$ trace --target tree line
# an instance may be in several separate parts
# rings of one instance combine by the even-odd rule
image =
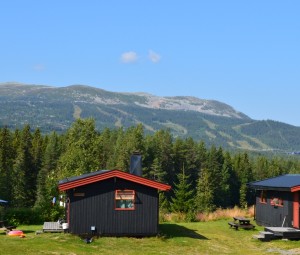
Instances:
[[[50,219],[54,209],[51,203],[53,197],[59,197],[58,181],[67,177],[76,176],[102,169],[118,169],[129,172],[130,156],[133,152],[140,152],[143,157],[143,176],[150,179],[169,184],[173,187],[169,193],[160,193],[160,205],[163,210],[186,213],[193,212],[209,212],[219,208],[226,208],[235,206],[246,207],[253,202],[253,192],[247,188],[247,183],[255,180],[259,180],[288,173],[300,173],[300,161],[290,157],[267,157],[263,155],[253,156],[246,152],[230,152],[214,145],[209,147],[202,141],[196,141],[191,138],[174,138],[168,130],[160,130],[151,135],[146,135],[141,124],[125,129],[111,129],[107,128],[100,132],[96,130],[94,119],[79,119],[63,134],[52,133],[43,135],[39,129],[31,130],[30,125],[25,125],[21,130],[17,129],[12,131],[6,127],[0,128],[0,198],[9,201],[12,207],[21,208],[38,208],[42,214],[45,220]]]

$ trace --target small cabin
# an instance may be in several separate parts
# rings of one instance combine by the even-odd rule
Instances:
[[[141,177],[141,155],[133,155],[131,159],[131,169],[129,173],[118,170],[102,170],[69,178],[59,181],[59,190],[65,192],[66,196],[66,218],[69,228],[70,233],[82,235],[87,234],[106,236],[153,236],[158,233],[159,215],[159,195],[158,191],[167,191],[171,189],[171,186],[152,180]]]
[[[258,225],[270,227],[289,227],[300,228],[300,213],[299,208],[300,202],[300,174],[289,174],[280,176],[259,181],[249,183],[247,186],[255,190],[256,197],[255,208],[255,218]]]

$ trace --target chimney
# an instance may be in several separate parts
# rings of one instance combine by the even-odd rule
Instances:
[[[130,174],[136,175],[138,176],[142,176],[142,157],[139,153],[135,152],[137,153],[133,153],[130,158]]]

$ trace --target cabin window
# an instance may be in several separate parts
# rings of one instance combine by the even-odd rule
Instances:
[[[115,193],[115,209],[118,210],[134,210],[135,192],[134,190],[116,190]]]
[[[277,197],[273,197],[275,198],[272,198],[270,202],[272,206],[273,205],[275,207],[279,206],[283,206],[283,199]]]
[[[262,190],[261,192],[260,199],[260,203],[267,203],[267,194],[265,190]]]

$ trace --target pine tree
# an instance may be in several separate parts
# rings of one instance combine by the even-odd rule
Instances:
[[[269,176],[269,164],[268,160],[264,157],[262,156],[257,157],[254,164],[254,168],[253,172],[256,177],[256,179],[260,180],[265,179],[273,176]]]
[[[185,148],[184,155],[186,168],[186,172],[190,177],[190,181],[193,190],[196,190],[198,175],[199,177],[199,170],[201,166],[200,156],[199,153],[198,149],[198,145],[192,138],[188,138],[185,142]]]
[[[237,174],[239,181],[239,202],[241,207],[246,208],[248,205],[248,201],[252,200],[251,196],[251,192],[247,187],[247,183],[248,183],[253,180],[252,167],[248,157],[248,153],[242,153],[244,154],[239,154],[235,157],[234,164],[234,168]]]
[[[275,158],[272,158],[270,163],[269,170],[267,173],[268,177],[268,178],[277,176],[288,173],[297,173],[297,171],[292,172],[292,167],[290,165],[285,167],[282,166],[282,165],[284,161],[281,159],[277,157],[273,157]],[[298,169],[300,168],[295,168]]]
[[[211,186],[213,198],[213,202],[214,206],[219,207],[221,206],[223,198],[222,192],[222,188],[220,184],[222,180],[222,175],[223,155],[221,147],[217,150],[215,146],[212,146],[209,152],[208,151],[207,166],[207,170],[211,173],[209,174],[210,178]]]
[[[52,208],[51,201],[52,197],[58,197],[57,182],[57,175],[56,171],[61,148],[58,136],[54,131],[49,137],[49,140],[46,147],[44,157],[42,168],[39,173],[37,177],[37,196],[35,204],[35,207],[41,208],[45,218],[50,218],[49,214]]]
[[[175,177],[173,165],[172,150],[173,144],[172,137],[169,130],[159,130],[154,134],[153,139],[155,154],[155,158],[157,158],[159,163],[161,167],[161,171],[167,174],[164,175],[165,178],[161,181],[163,182],[172,185],[174,182]]]
[[[195,207],[198,211],[203,212],[212,212],[216,207],[214,203],[214,188],[212,184],[212,178],[211,173],[207,168],[203,168],[200,173],[197,186],[197,191],[194,203],[195,203]]]
[[[126,130],[123,137],[120,137],[120,140],[117,141],[117,150],[116,157],[119,168],[124,171],[128,172],[129,170],[130,160],[130,156],[135,152],[142,154],[144,153],[144,142],[143,135],[144,133],[143,126],[140,124],[135,127],[132,127]]]
[[[180,173],[183,165],[186,165],[185,158],[186,152],[187,150],[185,146],[184,141],[180,138],[176,138],[173,144],[172,151],[173,164],[174,170],[173,170],[175,175]],[[186,169],[185,172],[187,172]]]
[[[30,207],[34,204],[35,200],[36,190],[36,181],[35,177],[36,175],[33,170],[34,166],[33,164],[33,160],[31,152],[32,148],[32,136],[30,130],[30,125],[25,125],[21,133],[21,137],[19,145],[17,149],[17,155],[14,166],[13,177],[13,193],[14,205],[20,207]]]
[[[36,187],[37,182],[36,184],[38,174],[40,171],[42,167],[43,158],[44,152],[44,143],[43,138],[39,129],[36,129],[33,135],[32,140],[32,148],[31,150],[33,167],[32,172],[32,182],[35,187]]]
[[[12,198],[12,181],[13,161],[13,155],[14,155],[13,151],[12,136],[8,128],[4,126],[4,128],[0,130],[0,197],[3,199],[10,201]]]
[[[229,153],[230,152],[225,152],[224,157],[224,161],[222,166],[221,175],[221,181],[220,183],[222,198],[220,206],[224,208],[231,207],[239,203],[238,196],[236,196],[239,191],[237,183],[238,183],[238,180],[233,170],[232,161],[231,157]]]
[[[193,201],[193,192],[191,189],[191,185],[188,180],[189,180],[189,176],[185,176],[184,166],[183,169],[181,173],[177,174],[178,182],[174,184],[174,194],[172,198],[171,199],[171,207],[172,211],[177,212],[187,213],[188,212],[192,209]]]

